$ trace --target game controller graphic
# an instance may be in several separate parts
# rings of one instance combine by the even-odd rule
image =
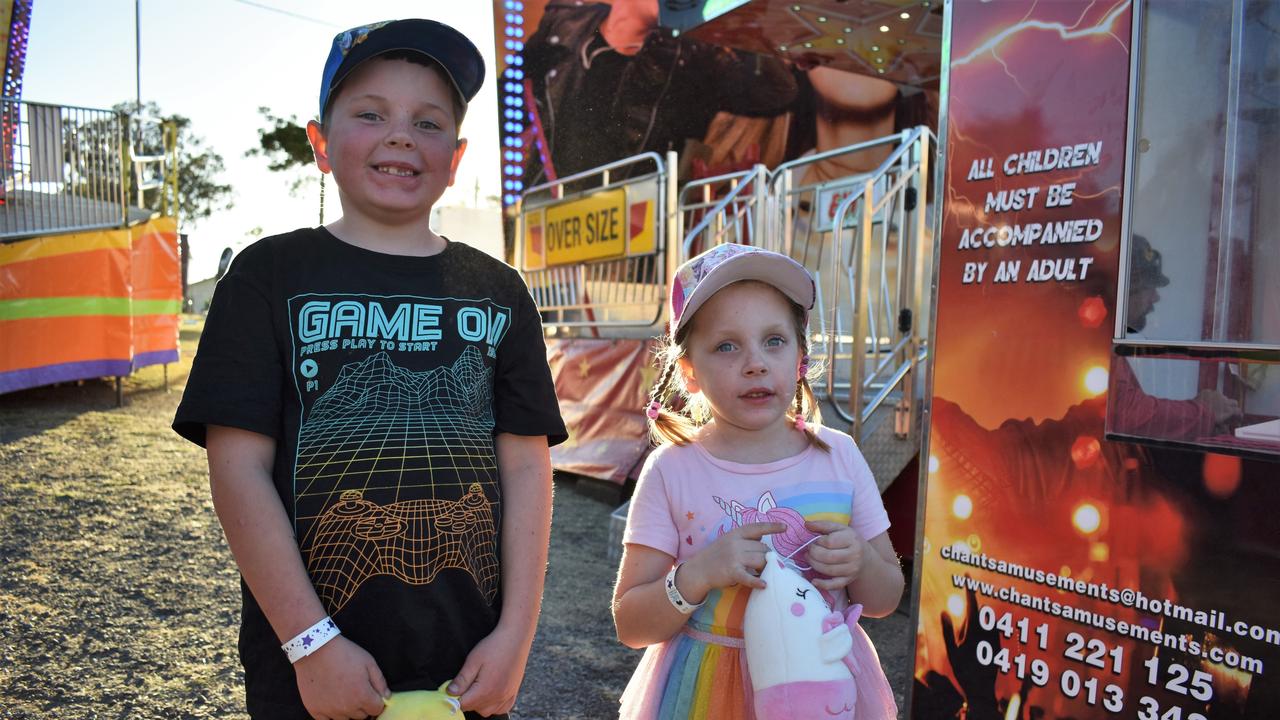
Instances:
[[[497,592],[499,573],[496,546],[496,528],[490,504],[479,483],[471,483],[466,494],[456,500],[408,500],[382,506],[365,499],[361,490],[348,490],[317,519],[303,544],[309,573],[321,599],[332,614],[340,610],[365,580],[378,575],[391,575],[410,585],[427,585],[444,569],[460,569],[470,573],[487,601],[492,601]]]

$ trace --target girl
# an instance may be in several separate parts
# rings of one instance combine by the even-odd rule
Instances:
[[[887,533],[888,519],[869,469],[849,436],[821,426],[807,379],[807,311],[814,305],[814,283],[803,267],[786,256],[752,247],[725,243],[683,264],[672,283],[670,338],[647,413],[653,433],[663,443],[647,460],[631,503],[613,609],[618,638],[629,647],[648,649],[622,697],[621,718],[752,718],[752,695],[743,652],[742,619],[750,590],[765,586],[759,577],[768,547],[797,564],[835,610],[860,602],[866,614],[880,618],[896,609],[903,590],[903,577]],[[866,644],[870,660],[858,675],[857,720],[896,718],[893,698],[873,650]],[[689,417],[663,407],[676,384],[689,396]]]

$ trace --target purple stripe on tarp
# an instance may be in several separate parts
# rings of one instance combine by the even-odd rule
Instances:
[[[0,372],[0,394],[56,383],[112,376],[125,376],[131,373],[131,363],[127,360],[93,360],[58,364],[4,372]]]
[[[168,349],[141,353],[135,356],[133,360],[132,366],[134,370],[151,365],[173,363],[179,361],[179,354],[177,349]]]

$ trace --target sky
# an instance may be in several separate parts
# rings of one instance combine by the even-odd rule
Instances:
[[[321,71],[334,35],[348,28],[384,19],[424,17],[451,24],[472,39],[485,57],[487,71],[484,86],[471,104],[462,130],[469,143],[455,182],[438,204],[486,206],[486,198],[501,192],[491,2],[481,0],[237,0],[34,0],[22,95],[28,101],[103,109],[137,96],[135,7],[141,5],[141,98],[156,102],[165,114],[178,114],[191,119],[191,131],[223,157],[226,168],[219,181],[232,185],[234,207],[197,224],[183,223],[191,243],[190,281],[213,276],[223,248],[240,248],[252,241],[255,227],[268,235],[318,223],[319,183],[311,182],[295,198],[288,189],[297,175],[270,172],[263,157],[245,157],[245,152],[258,146],[258,130],[267,124],[257,108],[267,106],[275,115],[307,121],[316,115]],[[326,222],[341,214],[332,192],[326,204]],[[318,179],[319,170],[306,171]]]

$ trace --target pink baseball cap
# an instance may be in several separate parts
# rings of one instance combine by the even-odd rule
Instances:
[[[674,338],[700,308],[714,293],[732,283],[744,280],[754,280],[768,284],[799,305],[807,312],[812,309],[815,301],[815,285],[812,277],[804,267],[790,257],[760,248],[746,245],[729,243],[718,245],[687,261],[678,268],[671,284],[671,333]]]

